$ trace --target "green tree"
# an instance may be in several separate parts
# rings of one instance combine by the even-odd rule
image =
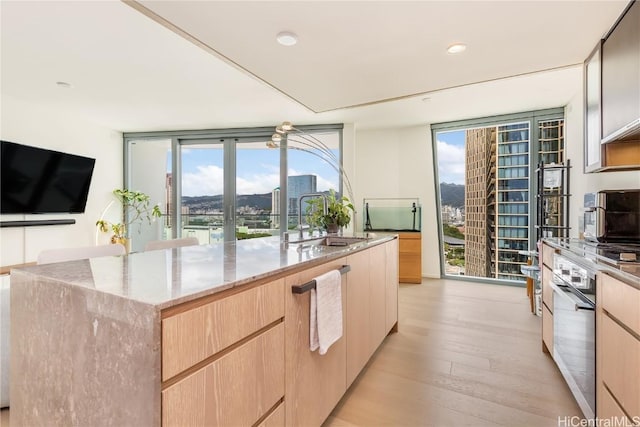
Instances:
[[[455,227],[447,224],[443,224],[443,234],[447,236],[462,239],[464,239],[464,235]]]

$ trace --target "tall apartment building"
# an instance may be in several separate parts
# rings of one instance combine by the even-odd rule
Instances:
[[[276,187],[272,192],[272,208],[271,212],[272,228],[279,228],[280,222],[280,187]]]
[[[496,277],[500,279],[522,280],[523,276],[519,267],[527,262],[527,256],[518,253],[528,249],[529,245],[529,163],[530,127],[528,122],[497,126],[497,222],[495,228],[497,241],[495,246],[496,262]]]
[[[484,128],[466,130],[465,220],[465,275],[514,280],[521,280],[525,277],[519,268],[527,263],[527,256],[518,252],[529,249],[530,217],[533,221],[533,214],[529,208],[530,162],[531,132],[529,122],[525,122]],[[564,119],[539,121],[536,131],[539,149],[532,162],[559,163],[564,162]],[[563,199],[558,198],[558,208]]]
[[[298,199],[303,194],[317,192],[317,175],[307,175],[289,176],[287,180],[287,196],[289,201],[288,215],[297,215],[298,211]]]
[[[466,163],[465,180],[465,274],[470,276],[487,277],[493,277],[491,257],[491,238],[489,224],[490,220],[488,210],[491,198],[496,196],[489,194],[489,184],[492,178],[488,172],[491,170],[491,154],[495,146],[495,128],[480,128],[466,130],[466,142],[465,159]]]

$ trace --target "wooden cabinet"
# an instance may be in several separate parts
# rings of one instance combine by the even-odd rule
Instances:
[[[352,267],[348,275],[347,292],[347,387],[351,385],[390,330],[397,324],[397,239],[372,248],[368,251],[356,253],[347,257],[347,263]]]
[[[617,402],[616,402],[611,394],[607,389],[603,388],[603,389],[599,396],[598,418],[604,420],[616,420],[622,426],[633,426],[633,423],[629,420],[624,412]]]
[[[348,257],[347,262],[352,267],[348,275],[347,298],[347,323],[346,327],[347,343],[347,358],[346,381],[347,387],[350,386],[367,362],[371,353],[370,348],[369,319],[371,303],[369,296],[370,277],[369,272],[370,266],[368,252],[358,252]]]
[[[282,399],[285,391],[284,376],[284,324],[280,323],[251,339],[183,379],[162,391],[162,426],[214,426],[251,425],[255,423]]]
[[[584,90],[585,94],[584,115],[584,158],[585,172],[593,172],[613,170],[640,169],[640,5],[636,2],[630,2],[628,7],[605,39],[600,41],[586,60],[584,65]]]
[[[596,314],[597,374],[597,409],[596,414],[600,419],[624,414],[637,422],[640,418],[640,381],[636,380],[640,377],[640,290],[601,272],[598,276],[598,305]]]
[[[602,348],[601,356],[603,360],[601,382],[616,399],[624,410],[632,416],[640,414],[640,341],[608,316],[604,315],[600,324],[602,331],[600,336]]]
[[[602,137],[605,141],[627,125],[640,118],[640,6],[635,2],[630,2],[629,6],[602,44]]]
[[[247,425],[255,424],[283,400],[285,391],[285,375],[284,278],[275,281],[241,290],[215,295],[213,299],[196,300],[183,307],[172,308],[163,313],[162,328],[162,426]]]
[[[285,282],[286,376],[285,410],[287,426],[318,426],[322,424],[383,341],[386,335],[397,323],[398,262],[397,239],[354,253],[344,258],[286,277]],[[309,293],[293,294],[289,291],[290,287],[304,283],[325,272],[339,268],[343,265],[349,265],[350,271],[342,277],[343,319],[343,337],[331,346],[325,355],[309,351]]]
[[[637,289],[617,279],[605,274],[602,274],[598,277],[602,291],[602,307],[607,313],[632,330],[635,334],[640,336],[640,290]]]
[[[281,403],[274,409],[272,413],[267,416],[263,421],[258,424],[258,427],[281,427],[285,425],[285,414],[284,403]]]
[[[308,282],[319,275],[341,267],[350,262],[343,258],[286,277],[285,303],[286,307],[285,325],[286,333],[286,370],[285,374],[286,392],[286,426],[315,425],[319,426],[327,418],[346,390],[346,340],[344,336],[332,345],[324,356],[309,350],[310,293],[294,294],[290,290],[292,286]],[[344,316],[347,312],[346,299],[349,289],[347,283],[354,271],[353,265],[352,270],[342,277],[343,325],[348,330],[349,319]],[[368,251],[358,252],[365,258]]]
[[[399,233],[399,281],[402,283],[421,283],[422,279],[422,257],[421,250],[422,248],[421,233],[417,232],[407,232],[405,233]]]
[[[180,313],[166,317],[162,321],[162,379],[165,381],[201,361],[284,316],[284,279],[276,281],[219,299]]]
[[[386,245],[379,245],[369,249],[369,299],[370,297],[369,324],[370,341],[368,360],[382,342],[387,334],[386,323]]]
[[[398,294],[399,272],[399,264],[398,239],[395,239],[385,244],[386,252],[386,286],[386,300],[385,298],[386,311],[385,330],[387,333],[393,329],[397,331],[398,313]]]
[[[553,305],[553,290],[551,287],[551,283],[553,275],[553,257],[555,253],[555,249],[548,245],[542,244],[542,258],[543,264],[541,272],[542,290],[542,299],[543,303],[542,312],[542,346],[543,352],[549,353],[553,355]]]

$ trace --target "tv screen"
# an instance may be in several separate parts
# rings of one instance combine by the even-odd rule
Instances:
[[[1,173],[0,188],[1,197],[0,202],[0,214],[69,213],[80,213],[84,212],[95,162],[95,159],[39,148],[28,146],[6,141],[0,141],[0,169]]]

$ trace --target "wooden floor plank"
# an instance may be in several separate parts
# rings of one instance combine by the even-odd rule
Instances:
[[[447,280],[424,280],[421,285],[401,285],[399,296],[399,332],[388,337],[325,423],[325,427],[380,426],[476,426],[495,425],[518,426],[557,426],[558,417],[579,415],[580,411],[553,361],[541,351],[540,318],[531,314],[526,291],[522,288]]]

